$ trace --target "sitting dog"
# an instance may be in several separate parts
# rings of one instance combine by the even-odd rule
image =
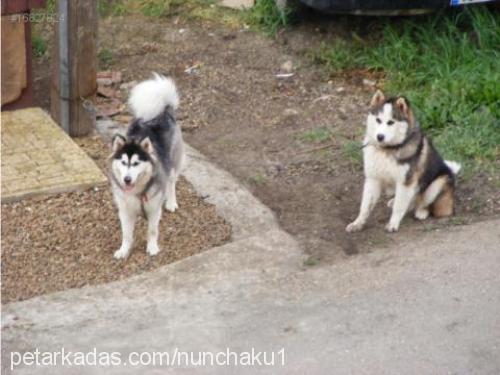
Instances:
[[[429,139],[423,134],[407,99],[400,97],[386,98],[380,90],[375,93],[371,101],[371,107],[368,115],[363,150],[365,180],[359,216],[345,228],[347,232],[355,232],[363,228],[382,191],[395,194],[388,204],[392,209],[392,214],[386,228],[390,232],[398,231],[401,221],[409,209],[415,209],[415,217],[420,220],[424,220],[431,214],[436,217],[444,217],[454,214],[454,193],[455,177],[461,167],[459,163],[443,160]]]
[[[147,252],[152,256],[159,252],[158,241],[158,228],[164,201],[166,210],[174,212],[177,206],[175,187],[184,159],[184,148],[181,131],[174,118],[174,111],[178,105],[179,99],[175,85],[171,79],[154,73],[154,78],[140,83],[133,88],[128,102],[134,117],[125,137],[118,134],[112,139],[112,154],[110,158],[109,173],[114,200],[118,208],[122,232],[122,245],[114,254],[115,259],[127,258],[132,245],[135,222],[141,214],[148,220]]]

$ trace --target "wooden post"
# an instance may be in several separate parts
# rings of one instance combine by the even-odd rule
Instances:
[[[68,15],[66,20],[59,13],[59,22],[67,22],[68,70],[67,88],[61,87],[61,68],[59,34],[61,25],[55,24],[52,59],[52,73],[53,83],[51,89],[51,114],[55,121],[67,129],[70,136],[83,136],[88,134],[94,129],[95,119],[95,114],[87,103],[94,101],[97,88],[96,78],[97,74],[97,33],[98,23],[97,0],[59,0],[55,9],[59,9],[59,2],[67,2]],[[68,125],[64,126],[61,122],[66,117],[64,114],[65,100],[69,106]]]

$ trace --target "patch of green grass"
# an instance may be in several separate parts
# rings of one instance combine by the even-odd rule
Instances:
[[[220,6],[218,0],[98,0],[98,9],[101,17],[109,17],[141,14],[150,18],[164,18],[176,16],[191,20],[213,22],[221,24],[231,28],[241,28],[244,24],[246,17],[246,11],[240,11]],[[55,0],[48,0],[52,2]]]
[[[362,57],[361,56],[362,46],[355,41],[350,41],[343,39],[336,39],[329,44],[323,44],[320,49],[312,52],[312,58],[318,63],[324,65],[334,74],[339,73],[347,69],[354,69],[363,67]]]
[[[350,40],[338,40],[329,46],[325,46],[315,54],[316,60],[325,65],[335,74],[348,70],[360,68],[384,72],[384,90],[389,93],[406,95],[413,105],[423,128],[432,136],[445,157],[463,162],[474,168],[497,162],[500,158],[500,83],[500,13],[479,6],[465,9],[461,12],[443,13],[424,18],[413,18],[398,22],[392,19],[386,20],[380,34],[369,40],[364,41],[357,37]]]
[[[500,157],[500,118],[492,119],[490,113],[481,111],[477,111],[468,116],[467,122],[460,123],[454,126],[449,126],[434,132],[433,141],[440,152],[449,160],[455,160],[462,161],[464,165],[460,174],[467,179],[473,176],[474,172],[478,170],[482,170],[489,174],[498,173]]]
[[[281,26],[282,27],[287,26],[291,11],[288,7],[282,10],[277,7],[275,0],[256,0],[255,5],[251,8],[244,12],[243,16],[246,23],[260,29],[269,34],[275,34]]]
[[[47,13],[54,13],[55,11],[56,0],[47,0],[45,10],[46,8]]]
[[[141,14],[147,17],[154,18],[168,17],[176,15],[188,19],[217,22],[233,28],[242,26],[246,13],[219,6],[217,0],[109,0],[99,0],[99,13],[102,17],[117,16],[121,16],[131,14]]]
[[[98,12],[101,17],[114,16],[122,16],[126,15],[130,13],[130,5],[128,1],[122,0],[98,0]]]
[[[106,48],[103,48],[98,52],[98,56],[99,64],[101,68],[105,68],[109,66],[112,62],[114,57],[112,51]]]
[[[46,54],[47,50],[47,44],[45,40],[41,37],[38,35],[32,35],[32,46],[33,54],[37,57],[42,57]]]
[[[165,16],[168,12],[173,1],[165,0],[140,0],[140,10],[143,15],[150,17],[160,17]]]
[[[102,17],[117,16],[123,16],[129,14],[140,13],[148,17],[161,17],[166,15],[173,3],[177,3],[181,0],[98,0],[98,9],[99,13]]]
[[[241,12],[233,9],[223,7],[218,5],[212,1],[205,1],[202,6],[191,6],[187,13],[187,18],[204,21],[208,21],[217,22],[231,28],[241,28],[244,22],[244,18]]]
[[[97,0],[99,16],[104,17],[121,16],[137,14],[141,14],[147,17],[156,18],[167,17],[177,15],[190,19],[203,20],[219,22],[231,27],[241,27],[247,16],[245,12],[238,11],[218,5],[218,0]],[[48,0],[45,9],[38,10],[41,12],[50,13],[56,13],[55,0]]]
[[[313,129],[305,131],[301,133],[296,134],[295,138],[305,142],[314,143],[321,143],[326,141],[330,139],[331,135],[331,131],[327,129],[323,128],[316,128],[318,129]]]
[[[98,0],[97,8],[100,16],[104,17],[111,16],[121,16],[125,15],[129,13],[129,6],[135,1],[129,0]],[[57,13],[56,6],[56,0],[47,0],[46,6],[44,12],[52,14]],[[139,0],[135,0],[136,3]]]

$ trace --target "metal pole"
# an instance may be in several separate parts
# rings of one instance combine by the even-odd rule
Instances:
[[[69,134],[70,126],[70,88],[71,82],[70,82],[69,47],[69,37],[68,33],[69,27],[69,0],[58,0],[59,24],[58,23],[59,38],[58,42],[59,50],[59,84],[60,106],[60,124],[64,131]]]

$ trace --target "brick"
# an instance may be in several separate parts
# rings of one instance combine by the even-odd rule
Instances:
[[[2,199],[15,200],[28,196],[74,190],[78,186],[96,185],[106,183],[106,178],[95,164],[52,120],[46,113],[39,109],[33,108],[2,113]]]
[[[6,166],[2,166],[2,170],[1,171],[2,175],[2,179],[7,178],[7,179],[10,178],[17,176],[18,173],[15,167],[8,165],[4,165]]]

